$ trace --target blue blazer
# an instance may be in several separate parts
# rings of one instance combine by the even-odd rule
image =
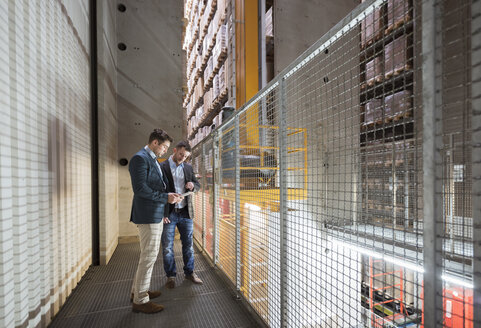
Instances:
[[[137,224],[145,224],[160,223],[164,216],[165,207],[168,200],[168,184],[167,180],[162,179],[158,168],[155,161],[144,148],[134,155],[130,161],[129,168],[134,195],[132,205],[130,221]]]

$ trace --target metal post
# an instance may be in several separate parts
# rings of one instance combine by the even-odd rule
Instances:
[[[472,214],[473,222],[473,242],[474,246],[473,261],[473,267],[474,305],[474,309],[473,323],[473,327],[481,327],[481,295],[481,13],[481,0],[473,0],[471,6],[471,12],[472,16],[471,25],[471,82],[472,118],[472,199],[473,212]]]
[[[236,96],[237,98],[236,91],[236,59],[237,61],[236,54],[236,36],[235,38],[236,33],[235,12],[236,8],[235,4],[237,0],[230,0],[230,7],[228,11],[230,14],[230,18],[231,30],[232,32],[229,38],[230,42],[230,46],[228,46],[228,56],[226,61],[230,66],[231,77],[230,86],[230,96],[228,101],[232,107],[236,108]]]
[[[214,155],[213,162],[213,211],[214,219],[213,217],[214,249],[213,255],[214,261],[214,265],[217,265],[219,260],[219,214],[220,208],[218,205],[218,199],[219,187],[222,183],[222,175],[220,170],[221,168],[219,157],[219,132],[215,132],[213,140]]]
[[[200,157],[201,162],[200,169],[202,173],[202,182],[201,186],[203,190],[201,195],[202,195],[201,199],[202,203],[202,246],[204,253],[206,250],[206,217],[205,212],[206,214],[205,201],[206,179],[206,175],[205,154],[205,141],[202,145],[201,152],[201,159]]]
[[[441,156],[442,140],[442,128],[441,69],[441,28],[440,19],[441,15],[440,4],[435,0],[425,0],[422,5],[422,49],[423,63],[422,74],[423,96],[423,207],[424,216],[423,220],[424,270],[424,327],[431,327],[441,326],[443,314],[442,308],[442,288],[441,277],[442,265],[441,261],[442,243],[442,219],[443,215],[442,188],[442,160]]]
[[[265,16],[266,10],[266,0],[259,0],[259,20],[258,24],[259,28],[259,37],[260,41],[259,43],[260,47],[259,58],[259,68],[260,66],[259,75],[259,79],[261,86],[260,90],[266,86],[267,82],[266,46],[266,14]]]
[[[99,201],[100,197],[99,184],[99,143],[98,92],[98,70],[97,47],[97,0],[89,0],[90,41],[90,79],[91,85],[90,89],[91,101],[91,168],[91,181],[92,221],[92,265],[100,265],[100,228],[99,224],[100,218],[100,208]]]
[[[260,125],[264,126],[268,125],[267,112],[267,100],[266,102],[267,94],[266,96],[261,98],[259,102],[260,106],[258,110],[259,112],[259,119]],[[259,128],[259,143],[260,147],[269,146],[269,144],[267,138],[268,128]],[[261,154],[264,152],[265,148],[260,148],[261,152]],[[261,166],[264,163],[261,159]]]
[[[237,291],[240,291],[241,283],[241,228],[240,205],[240,145],[239,141],[240,137],[239,130],[239,115],[236,115],[235,120],[235,218],[236,226],[235,230],[236,234],[235,240],[236,248],[236,287]]]
[[[279,209],[280,213],[280,287],[280,295],[281,327],[287,327],[286,291],[287,273],[286,245],[287,235],[287,133],[285,87],[285,79],[281,78],[279,81],[279,158],[279,179],[280,205]]]

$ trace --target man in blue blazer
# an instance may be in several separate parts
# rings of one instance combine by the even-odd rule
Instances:
[[[193,227],[194,211],[192,196],[189,195],[178,203],[174,204],[168,206],[169,211],[164,219],[164,229],[162,235],[162,244],[164,268],[167,278],[166,288],[175,288],[176,267],[173,246],[176,226],[179,231],[182,244],[182,249],[184,266],[183,269],[185,278],[197,284],[203,284],[202,280],[194,273]],[[188,191],[197,192],[201,186],[194,174],[192,166],[184,161],[191,155],[191,148],[187,141],[180,141],[173,150],[173,155],[166,161],[161,164],[164,176],[168,178],[169,191],[182,194]]]
[[[160,291],[149,291],[150,284],[153,267],[159,252],[163,225],[162,221],[167,203],[174,204],[183,199],[178,193],[168,193],[168,182],[163,175],[157,158],[164,155],[173,139],[164,131],[156,128],[150,135],[148,144],[130,159],[129,170],[134,194],[130,221],[136,224],[139,231],[140,247],[140,257],[132,288],[133,312],[153,313],[163,311],[163,306],[150,301],[150,299],[160,296]]]

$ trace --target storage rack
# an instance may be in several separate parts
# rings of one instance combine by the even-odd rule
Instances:
[[[360,133],[362,194],[361,223],[375,228],[406,232],[415,232],[415,190],[416,172],[413,107],[413,95],[414,75],[413,71],[414,17],[414,8],[411,0],[388,0],[381,7],[377,8],[361,22],[360,49],[360,102],[361,108]],[[421,316],[412,309],[408,314],[404,309],[411,306],[404,297],[403,270],[386,270],[384,261],[363,256],[363,271],[362,285],[368,292],[364,294],[364,306],[370,310],[369,320],[374,327],[383,327],[385,321],[393,324],[396,320],[417,322]]]
[[[386,4],[375,10],[362,21],[361,26],[360,82],[361,86],[360,100],[361,108],[361,131],[360,138],[362,162],[362,210],[364,222],[385,227],[408,229],[414,229],[412,207],[414,200],[411,185],[414,180],[415,168],[413,101],[413,6],[411,0],[389,0]]]
[[[232,82],[232,65],[229,54],[232,46],[229,42],[229,33],[232,33],[232,23],[230,5],[229,0],[185,0],[184,5],[184,18],[185,26],[183,38],[183,48],[186,52],[186,85],[183,104],[187,126],[187,136],[192,145],[196,144],[211,132],[213,125],[220,125],[222,120],[221,110],[228,100]]]

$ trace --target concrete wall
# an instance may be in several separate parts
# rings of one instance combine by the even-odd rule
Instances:
[[[0,327],[46,327],[89,266],[92,260],[91,171],[90,83],[89,8],[87,0],[0,1],[0,129]]]
[[[350,33],[331,46],[327,53],[322,53],[303,68],[286,80],[287,100],[287,123],[289,127],[306,128],[308,183],[310,197],[307,203],[308,209],[314,213],[320,213],[316,219],[320,221],[344,218],[348,220],[354,219],[352,203],[358,179],[357,167],[359,152],[359,48],[357,30]],[[359,4],[358,0],[325,1],[317,0],[290,1],[285,0],[274,0],[274,67],[275,75],[279,73],[312,45],[355,8]],[[288,175],[288,187],[303,188],[305,175],[303,171],[290,171]],[[290,166],[304,166],[304,152],[289,154],[288,161]],[[287,143],[292,147],[303,147],[303,135],[299,134],[288,138]],[[343,198],[342,204],[333,204]],[[325,191],[329,184],[329,194]]]
[[[118,89],[117,104],[119,124],[118,141],[118,158],[125,158],[129,160],[137,151],[147,144],[149,135],[154,128],[158,127],[167,131],[174,139],[174,144],[182,138],[182,52],[181,48],[182,32],[183,1],[175,0],[155,1],[157,0],[141,1],[127,0],[122,2],[127,7],[124,12],[117,11],[117,34],[118,42],[123,42],[127,47],[125,51],[120,51],[117,47],[118,61]],[[128,166],[120,167],[118,173],[119,196],[119,230],[120,236],[132,236],[137,234],[137,230],[134,225],[129,222],[131,207],[132,193]]]
[[[275,0],[273,13],[274,35],[274,74],[276,75],[280,72],[307,49],[316,41],[343,18],[359,4],[359,0],[340,0],[336,1],[314,0],[293,1],[291,0]]]
[[[100,264],[107,264],[118,243],[119,229],[118,221],[119,213],[119,198],[118,173],[119,167],[117,159],[118,145],[117,85],[117,45],[116,22],[117,0],[98,1],[97,14],[98,77],[98,121],[99,127],[98,131],[99,139],[99,224],[100,246]]]

